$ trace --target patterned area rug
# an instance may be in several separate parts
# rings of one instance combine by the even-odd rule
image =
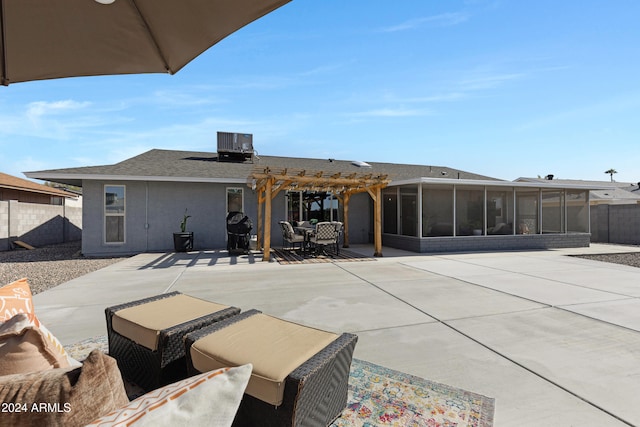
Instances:
[[[350,373],[347,406],[340,417],[330,427],[365,427],[382,426],[405,427],[489,427],[493,425],[494,399],[471,392],[427,380],[357,359],[353,359]],[[106,353],[108,349],[108,343],[105,335],[80,342],[74,345],[65,347],[68,353],[77,360],[83,360],[94,349],[99,349]],[[126,384],[127,393],[132,400],[143,393],[132,384]]]
[[[274,259],[280,264],[286,265],[289,264],[301,264],[324,263],[354,261],[375,261],[375,258],[364,255],[344,249],[340,250],[339,255],[332,252],[317,255],[309,254],[303,258],[302,254],[297,250],[295,251],[290,249],[276,248],[272,248],[272,254]]]
[[[437,383],[360,360],[354,359],[352,363],[349,381],[348,404],[342,415],[333,423],[332,427],[356,426],[361,427],[383,426],[410,427],[488,427],[493,425],[494,399],[443,384]]]

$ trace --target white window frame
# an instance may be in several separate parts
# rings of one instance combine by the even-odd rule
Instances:
[[[241,195],[241,212],[245,213],[246,215],[244,204],[244,188],[242,187],[226,187],[225,194],[225,204],[226,212],[228,213],[230,212],[229,207],[229,197],[230,191],[239,191]]]
[[[126,218],[126,185],[120,184],[104,184],[103,189],[103,243],[107,245],[122,245],[126,243],[126,234],[127,236],[126,227],[127,223]],[[123,213],[116,212],[118,213],[108,212],[106,207],[107,203],[106,196],[108,187],[117,187],[122,188],[124,197],[123,209]],[[113,242],[107,241],[107,217],[123,217],[123,236],[122,241]]]

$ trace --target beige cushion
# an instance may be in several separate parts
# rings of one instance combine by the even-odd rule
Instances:
[[[200,299],[182,294],[123,309],[114,313],[112,321],[112,327],[114,331],[151,350],[157,350],[159,332],[168,328],[229,308],[227,306]]]
[[[336,334],[304,326],[259,313],[222,329],[198,340],[193,344],[190,350],[193,365],[198,371],[203,372],[227,366],[237,366],[252,363],[253,371],[245,393],[278,407],[282,403],[284,391],[284,380],[291,372],[339,337]]]
[[[47,336],[51,334],[45,329],[37,326],[35,317],[31,314],[20,313],[0,325],[0,375],[20,374],[57,368],[65,368],[70,366],[67,355],[61,347],[56,346]]]
[[[23,327],[31,327],[43,336],[45,340],[44,344],[47,350],[51,350],[54,355],[67,359],[67,364],[55,365],[54,367],[72,366],[80,364],[67,355],[62,345],[56,337],[42,324],[34,313],[32,295],[28,281],[25,278],[4,286],[0,288],[0,323],[6,322],[18,315],[28,315],[28,323],[23,323]],[[29,334],[33,339],[33,332]],[[25,318],[21,318],[22,323]]]

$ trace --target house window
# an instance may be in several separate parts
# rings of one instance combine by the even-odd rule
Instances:
[[[460,236],[477,235],[484,235],[484,191],[479,189],[472,188],[464,189],[465,188],[456,190],[456,218],[457,230],[456,235]]]
[[[300,220],[307,221],[314,219],[318,221],[339,221],[339,203],[338,199],[328,192],[320,192],[304,191],[302,192],[287,192],[286,196],[287,200],[287,220],[291,222]]]
[[[542,190],[542,233],[564,233],[565,229],[565,213],[564,192],[560,190]]]
[[[400,196],[400,225],[401,229],[400,231],[402,235],[413,236],[417,236],[418,218],[418,205],[417,207],[418,199],[417,188],[413,186],[407,186],[405,187],[401,187]]]
[[[227,212],[244,212],[243,195],[243,188],[233,188],[229,187],[231,188],[227,188],[227,196],[226,200],[227,206]]]
[[[104,206],[105,222],[104,235],[106,243],[124,243],[125,239],[125,186],[121,185],[106,185],[104,188]]]
[[[301,220],[301,216],[300,214],[302,210],[301,206],[301,192],[293,192],[287,191],[285,195],[287,207],[287,221],[292,222],[296,222]]]
[[[539,207],[538,203],[539,199],[539,190],[516,190],[516,222],[517,226],[516,231],[517,234],[538,234],[538,229]]]
[[[422,203],[422,212],[423,236],[433,237],[438,236],[453,236],[453,187],[443,187],[427,187],[423,188]]]
[[[585,233],[589,232],[589,212],[588,191],[584,190],[567,190],[566,197],[567,223],[567,231],[570,233]]]
[[[513,190],[497,189],[488,189],[486,203],[487,227],[487,234],[496,235],[509,235],[513,234]]]

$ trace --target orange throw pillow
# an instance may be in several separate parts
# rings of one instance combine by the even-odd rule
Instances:
[[[29,314],[34,312],[32,300],[32,294],[26,277],[0,288],[0,322],[4,322],[10,319],[15,315],[21,313]]]
[[[60,342],[39,320],[34,313],[32,298],[32,293],[27,278],[23,278],[0,288],[0,328],[4,322],[8,322],[18,314],[26,315],[26,319],[22,319],[25,328],[31,328],[34,330],[25,336],[30,337],[34,337],[33,331],[37,332],[37,337],[42,337],[47,354],[54,355],[56,363],[55,367],[77,366],[79,363],[69,356]],[[14,346],[6,346],[5,351],[10,348]],[[23,341],[22,346],[27,345]]]

